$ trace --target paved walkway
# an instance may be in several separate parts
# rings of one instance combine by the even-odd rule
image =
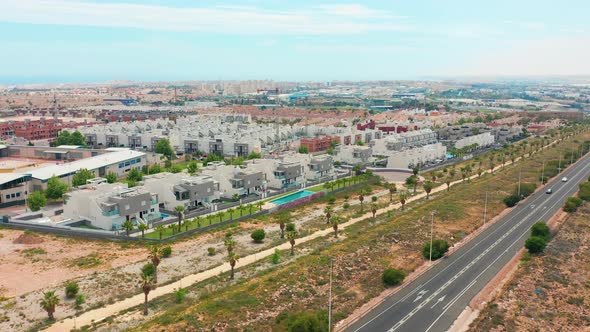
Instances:
[[[143,304],[145,296],[141,293],[139,294],[104,307],[88,311],[75,318],[68,318],[55,323],[43,331],[62,332],[101,321],[122,311]],[[230,266],[228,262],[214,268],[198,273],[189,275],[176,282],[167,285],[161,286],[150,292],[150,299],[172,293],[177,288],[183,285],[187,286],[230,271]],[[263,251],[240,258],[236,268],[254,263],[274,253],[275,249],[284,250],[290,249],[290,244],[287,242]],[[330,234],[333,232],[332,228],[326,228],[315,232],[309,235],[296,240],[296,247],[313,240]],[[340,229],[344,229],[359,222],[372,217],[372,213],[369,211],[361,216],[350,220],[340,225]],[[380,215],[400,208],[401,204],[397,203],[378,210],[376,214]],[[408,199],[406,204],[423,198],[427,195],[423,192]],[[431,195],[447,189],[446,184],[442,184],[431,191]],[[495,171],[513,163],[509,161],[504,166],[500,165],[492,169]],[[463,180],[456,180],[449,185],[453,186],[463,182]],[[474,179],[479,176],[476,174],[465,179]],[[490,173],[489,169],[483,173]],[[515,162],[522,158],[518,157]]]

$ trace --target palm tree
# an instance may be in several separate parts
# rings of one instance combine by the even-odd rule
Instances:
[[[262,206],[265,204],[261,201],[258,201],[256,204],[256,205],[259,209],[259,211],[262,211]]]
[[[290,216],[288,212],[282,212],[276,216],[278,224],[279,224],[280,228],[281,234],[280,238],[283,239],[284,237],[284,230],[287,222],[288,223],[290,219]]]
[[[447,177],[445,181],[445,183],[447,186],[447,191],[450,191],[450,187],[451,179],[450,177]]]
[[[339,217],[335,217],[331,219],[331,224],[334,231],[334,235],[337,239],[338,235],[338,226],[340,222],[341,221]]]
[[[234,268],[239,258],[239,256],[234,252],[232,251],[228,253],[228,261],[230,265],[231,269],[230,278],[232,281],[234,278]]]
[[[208,214],[206,218],[208,219],[209,223],[210,226],[212,224],[212,220],[216,217],[215,216],[214,214]]]
[[[183,215],[184,210],[185,210],[184,206],[179,205],[175,207],[175,211],[177,215],[178,219],[178,229],[180,233],[182,223]]]
[[[434,183],[431,181],[426,181],[423,183],[423,187],[427,195],[427,197],[425,198],[429,199],[429,195],[432,190],[434,186]]]
[[[253,204],[249,204],[245,207],[248,209],[250,215],[251,214],[252,214],[255,207]]]
[[[297,236],[297,232],[295,231],[291,231],[287,233],[287,238],[289,241],[291,245],[291,255],[294,255],[294,250],[295,240]]]
[[[480,178],[483,172],[482,168],[478,168],[477,172],[478,176],[478,178]]]
[[[408,192],[404,190],[399,192],[398,195],[399,200],[402,206],[401,209],[404,210],[405,205],[406,201],[409,196],[409,194]]]
[[[157,246],[151,246],[153,247],[149,248],[148,259],[151,260],[151,261],[154,266],[154,272],[153,276],[154,282],[157,282],[157,269],[160,263],[162,255],[162,253],[159,247]]]
[[[185,232],[188,231],[189,227],[193,227],[192,226],[194,222],[194,219],[185,219],[183,223],[183,224],[185,227]]]
[[[323,184],[323,186],[328,192],[332,190],[331,189],[335,186],[334,185],[333,183],[328,181]]]
[[[126,232],[126,236],[129,236],[131,231],[134,229],[134,225],[132,221],[130,220],[126,220],[121,224],[121,228],[123,228]]]
[[[333,208],[330,206],[326,206],[324,210],[324,211],[326,218],[326,223],[328,224],[330,223],[330,219],[333,211]]]
[[[222,211],[219,212],[215,215],[219,218],[219,222],[221,223],[223,219],[224,215],[224,212]]]
[[[245,208],[245,206],[241,204],[237,207],[237,211],[238,209],[240,213],[240,217],[244,216],[243,215],[243,212]]]
[[[375,219],[377,211],[377,206],[376,204],[372,204],[371,206],[371,210],[373,218],[374,222],[375,220]]]
[[[145,231],[149,229],[149,226],[148,225],[144,223],[140,223],[138,226],[138,228],[141,232],[142,234],[142,238],[144,238],[144,235]]]
[[[48,291],[44,293],[44,297],[43,298],[40,302],[40,306],[47,312],[49,320],[54,320],[54,316],[55,308],[60,302],[60,299],[56,296],[54,291]]]
[[[360,206],[361,210],[360,208],[361,214],[363,211],[363,206],[364,196],[362,192],[359,196]]]
[[[155,229],[159,234],[159,238],[161,241],[164,231],[165,233],[165,227],[162,225],[157,225]]]
[[[140,283],[142,290],[144,294],[144,304],[143,315],[148,315],[148,296],[151,290],[155,288],[155,286],[156,282],[154,277],[150,275],[143,273],[141,275],[141,283]]]
[[[232,208],[230,208],[226,210],[226,213],[228,213],[230,217],[229,219],[232,220],[233,218],[233,213],[236,211]]]
[[[226,246],[228,253],[233,252],[237,244],[237,243],[233,238],[229,237],[228,237],[224,240],[224,245]]]
[[[394,183],[388,183],[387,186],[388,191],[389,189],[390,199],[390,203],[394,202],[393,201],[393,195],[396,191],[396,184]]]

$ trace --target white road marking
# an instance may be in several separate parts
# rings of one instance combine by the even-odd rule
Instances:
[[[443,296],[436,301],[436,303],[430,308],[432,309],[438,304],[445,300],[446,295]]]

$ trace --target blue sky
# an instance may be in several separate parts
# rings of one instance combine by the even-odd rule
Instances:
[[[332,80],[409,79],[435,76],[590,75],[590,5],[588,1],[503,0],[489,1],[444,0],[340,1],[301,0],[235,1],[43,0],[0,0],[0,83],[99,81],[119,79],[140,80],[197,80],[240,79],[309,80],[328,81]]]

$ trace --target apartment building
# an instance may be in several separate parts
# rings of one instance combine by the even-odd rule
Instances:
[[[326,151],[334,144],[339,144],[339,136],[322,136],[324,137],[306,138],[301,138],[300,143],[300,147],[306,147],[309,153],[313,153],[317,152]]]
[[[433,143],[435,144],[430,144],[419,147],[389,152],[387,156],[387,168],[399,168],[406,169],[423,165],[424,163],[433,161],[439,159],[444,160],[447,150],[443,144],[439,143]]]
[[[378,155],[383,155],[387,156],[391,151],[400,151],[404,149],[409,149],[423,146],[433,144],[437,142],[437,134],[430,129],[415,130],[417,131],[404,132],[399,134],[395,133],[373,141],[371,144],[373,150],[373,154]]]
[[[332,156],[328,155],[320,155],[318,156],[312,156],[307,163],[308,168],[306,169],[305,176],[306,181],[323,182],[333,180],[337,177],[334,168],[334,160]]]
[[[116,184],[100,183],[73,188],[69,193],[64,195],[65,204],[63,210],[63,216],[68,219],[76,220],[85,220],[91,223],[92,226],[106,230],[120,230],[121,226],[126,220],[130,220],[136,226],[141,223],[150,225],[154,222],[160,220],[161,216],[158,205],[158,195],[147,190],[143,187],[128,188],[127,184],[115,183]]]
[[[370,164],[373,160],[372,156],[373,152],[371,147],[367,146],[347,145],[341,145],[335,150],[335,154],[334,159],[342,163],[350,165],[363,165]]]
[[[201,207],[208,207],[219,200],[221,196],[220,191],[219,182],[212,177],[207,175],[193,176],[183,173],[176,173],[176,174],[164,172],[144,177],[142,187],[149,191],[158,194],[160,207],[172,212],[176,206],[182,206],[189,210]]]
[[[491,145],[495,143],[494,137],[490,132],[486,132],[480,134],[469,136],[464,137],[455,141],[453,146],[458,149],[468,146],[472,145],[477,144],[478,147],[486,147]]]
[[[213,163],[210,165],[199,169],[200,174],[211,177],[219,183],[219,190],[222,197],[226,199],[231,199],[235,197],[235,195],[242,197],[253,195],[261,195],[266,187],[266,174],[262,171],[253,169],[246,166],[241,167],[232,165],[226,165],[221,162],[219,163]]]
[[[24,204],[29,190],[29,183],[31,179],[31,174],[7,173],[0,173],[0,208],[11,206]]]

